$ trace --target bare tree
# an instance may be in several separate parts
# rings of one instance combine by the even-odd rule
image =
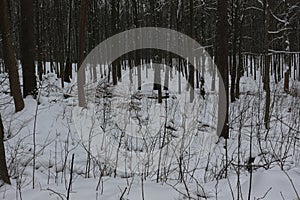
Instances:
[[[116,29],[117,24],[117,20],[116,19],[117,15],[116,0],[112,0],[111,3],[111,33],[112,35],[116,34],[117,28]],[[117,62],[113,62],[112,65],[112,73],[113,85],[117,85],[118,80],[117,73]]]
[[[34,1],[32,0],[22,0],[21,2],[20,0],[21,8],[21,30],[20,39],[21,55],[21,59],[23,75],[23,96],[25,97],[28,95],[34,95],[35,97],[36,89],[36,81],[35,70],[34,57],[35,53],[34,42],[34,29],[33,22],[34,8],[33,10]]]
[[[41,16],[41,11],[40,4],[41,4],[40,0],[35,0],[35,23],[36,31],[35,35],[36,45],[36,57],[38,65],[38,75],[40,82],[42,79],[43,72],[42,59],[42,46],[41,39],[42,31],[41,26],[42,28],[42,23],[40,23],[40,19],[42,15]]]
[[[81,5],[81,10],[80,29],[79,39],[78,58],[78,69],[79,69],[84,59],[84,53],[85,35],[86,17],[87,7],[88,1],[86,0],[82,0]],[[83,85],[85,81],[84,78],[84,74],[79,74],[78,79],[78,91],[79,105],[80,107],[84,107],[86,103]],[[84,70],[83,71],[84,73]]]
[[[5,149],[3,141],[4,135],[4,129],[2,121],[1,114],[0,115],[0,180],[4,181],[5,183],[10,184],[10,180],[9,178],[7,166],[6,164]],[[6,1],[4,0],[3,0],[1,1]]]
[[[14,49],[12,43],[12,39],[10,29],[9,11],[8,6],[7,0],[0,0],[0,8],[2,15],[0,19],[0,27],[2,35],[2,40],[3,38],[2,44],[5,64],[8,69],[9,76],[9,80],[11,95],[12,95],[14,99],[15,109],[16,112],[21,111],[24,107],[24,102],[22,96],[20,85],[18,70]]]
[[[190,37],[194,38],[195,36],[195,32],[194,28],[195,28],[194,9],[194,0],[190,0],[189,2],[190,14],[190,29],[191,33]],[[194,99],[194,70],[194,65],[192,64],[190,65],[189,66],[189,76],[190,94],[190,102],[192,103]],[[193,63],[194,57],[193,59],[192,57],[190,62]]]
[[[72,26],[71,27],[72,21],[72,0],[69,0],[69,11],[68,16],[69,14],[68,25],[68,36],[67,51],[67,55],[64,72],[64,81],[66,82],[70,82],[70,78],[72,77],[72,69],[71,52],[71,42]]]
[[[218,0],[217,7],[218,18],[217,25],[217,64],[219,71],[225,87],[226,105],[223,104],[224,100],[220,99],[218,109],[219,107],[219,112],[218,116],[221,117],[220,116],[225,114],[225,121],[224,125],[220,123],[218,123],[218,130],[221,131],[221,137],[227,138],[229,137],[228,118],[228,105],[229,107],[228,98],[228,44],[228,36],[227,13],[227,0]],[[220,89],[220,94],[222,91],[222,81],[219,81]],[[219,97],[223,96],[225,95],[219,95],[221,96]]]
[[[264,0],[264,13],[265,19],[264,24],[265,22],[264,43],[264,61],[265,59],[264,68],[264,88],[266,92],[266,96],[265,107],[266,107],[264,119],[265,128],[269,129],[269,125],[270,99],[270,77],[269,73],[270,67],[270,58],[268,54],[269,50],[269,26],[270,16],[269,5],[268,0]]]

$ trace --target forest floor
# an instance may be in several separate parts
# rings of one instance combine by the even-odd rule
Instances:
[[[263,124],[264,106],[265,99],[261,84],[250,77],[242,77],[240,83],[241,96],[237,101],[230,104],[230,137],[227,141],[227,156],[224,148],[225,140],[216,141],[212,138],[205,141],[199,132],[207,132],[197,126],[194,141],[183,159],[182,169],[178,169],[179,163],[177,157],[166,161],[164,167],[169,169],[159,179],[158,184],[155,170],[145,170],[142,165],[138,165],[142,160],[134,160],[134,169],[126,167],[125,161],[128,156],[119,156],[119,164],[127,169],[123,171],[112,167],[101,159],[110,159],[115,162],[116,151],[111,150],[109,155],[97,157],[90,152],[93,144],[83,142],[76,120],[82,120],[73,116],[77,106],[76,88],[74,82],[65,85],[65,88],[61,88],[60,81],[55,74],[50,73],[45,75],[39,89],[38,102],[30,96],[25,99],[25,110],[15,113],[12,99],[9,95],[8,79],[6,74],[0,74],[0,111],[2,115],[5,131],[5,143],[7,163],[12,184],[0,186],[0,199],[18,199],[29,200],[52,199],[82,199],[103,199],[107,200],[124,199],[166,200],[170,199],[264,199],[275,200],[279,199],[292,200],[299,200],[300,188],[300,98],[283,92],[283,80],[277,84],[271,83],[272,97],[270,129],[265,129]],[[199,157],[191,157],[198,152],[196,148],[206,143],[210,145],[209,151]],[[215,100],[208,98],[206,100],[207,108],[206,112],[214,111]],[[299,82],[291,81],[291,88],[300,88]],[[154,128],[162,124],[162,121],[157,122],[150,115],[156,124]],[[175,129],[181,130],[178,124],[174,123]],[[129,147],[138,149],[142,144]],[[132,124],[130,128],[135,129],[139,126]],[[188,95],[184,91],[180,97],[184,97]],[[165,116],[168,123],[172,120]],[[72,166],[72,157],[74,153],[74,162]],[[207,122],[205,127],[212,127]],[[200,103],[202,97],[196,98]],[[153,162],[154,169],[158,164]],[[184,176],[179,178],[182,171]],[[147,178],[142,180],[141,175]],[[143,172],[149,173],[147,177]],[[126,90],[122,87],[119,91]],[[112,149],[118,146],[114,144]],[[210,85],[209,81],[205,84]]]

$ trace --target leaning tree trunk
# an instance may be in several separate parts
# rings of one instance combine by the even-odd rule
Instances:
[[[14,99],[15,109],[16,112],[21,111],[24,107],[24,102],[22,96],[19,79],[18,69],[14,50],[13,48],[11,35],[10,28],[10,22],[9,17],[7,0],[0,0],[0,10],[2,14],[2,16],[0,19],[0,28],[2,35],[2,43],[4,58],[5,64],[8,69],[9,76],[9,80],[11,95],[12,95]]]
[[[8,173],[7,165],[6,164],[5,149],[3,140],[4,136],[4,129],[1,116],[1,112],[0,115],[0,180],[1,180],[8,184],[11,184],[10,181]],[[5,0],[0,0],[3,1],[7,1]]]

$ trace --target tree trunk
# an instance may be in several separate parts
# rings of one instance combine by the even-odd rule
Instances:
[[[166,67],[165,73],[164,84],[164,90],[168,90],[169,86],[169,80],[170,72],[170,68],[169,63],[165,65]]]
[[[79,38],[78,57],[78,71],[84,59],[84,55],[85,37],[85,33],[86,19],[87,5],[88,1],[86,0],[82,0],[81,5],[81,10],[80,29]],[[85,81],[85,74],[83,73],[78,76],[78,95],[79,105],[80,107],[84,107],[86,106],[86,102],[83,85],[84,85]],[[83,72],[85,71],[84,69]]]
[[[241,41],[240,42],[239,47],[238,60],[239,62],[238,63],[236,76],[235,95],[235,99],[238,99],[240,94],[240,89],[239,85],[240,81],[240,78],[243,73],[243,60],[241,52]],[[241,36],[240,39],[241,40]]]
[[[290,45],[288,29],[290,28],[288,27],[289,21],[289,13],[288,8],[287,1],[284,1],[285,13],[285,23],[284,27],[285,29],[284,33],[285,51],[289,51],[285,54],[284,55],[284,61],[286,69],[285,73],[284,74],[284,90],[285,92],[289,92],[289,78],[291,71],[292,66],[291,65],[291,57],[289,53],[290,51]]]
[[[192,103],[194,99],[194,74],[195,68],[193,64],[190,64],[189,67],[189,76],[190,94],[190,103]],[[190,37],[194,39],[195,39],[195,33],[194,28],[195,28],[194,11],[194,0],[190,0],[189,5],[190,3],[190,29],[191,33]],[[194,58],[192,57],[190,61],[192,63],[194,62]]]
[[[0,180],[1,180],[8,184],[11,184],[10,181],[8,173],[8,171],[6,163],[5,150],[3,138],[4,138],[4,129],[1,116],[1,112],[0,115]],[[1,0],[1,4],[2,4],[3,1],[7,1],[5,0]],[[1,8],[3,8],[2,5],[1,6]],[[2,13],[3,15],[3,12]]]
[[[136,54],[135,60],[136,60],[135,64],[137,68],[138,78],[138,89],[141,90],[142,83],[141,72],[141,67],[142,67],[140,59],[140,55],[137,51],[136,53],[135,56]]]
[[[264,0],[264,6],[265,22],[264,49],[265,66],[264,69],[264,88],[266,92],[266,96],[265,107],[266,107],[264,119],[265,128],[268,129],[269,129],[269,121],[270,103],[270,85],[269,81],[270,77],[269,73],[270,63],[270,58],[268,54],[269,50],[269,23],[270,17],[268,0]]]
[[[111,35],[117,34],[116,33],[116,29],[117,31],[116,26],[117,26],[116,21],[116,14],[117,16],[116,9],[116,2],[117,1],[113,0],[111,2]],[[117,64],[118,60],[116,60],[112,62],[112,73],[113,81],[113,85],[117,85],[118,78],[117,73]]]
[[[300,54],[298,54],[298,81],[300,81]]]
[[[214,57],[212,57],[212,60],[208,61],[212,63],[209,65],[213,67],[212,77],[211,86],[211,91],[215,91],[215,84],[216,80],[215,82],[216,78],[216,66],[214,64]]]
[[[153,90],[158,90],[158,103],[162,103],[162,95],[161,80],[160,65],[155,63],[154,64],[154,83]]]
[[[278,63],[277,59],[277,55],[275,54],[273,57],[273,64],[274,78],[275,84],[277,84],[278,83],[277,78],[277,63]]]
[[[178,75],[178,93],[181,94],[181,59],[182,58],[178,57],[178,73],[177,71]]]
[[[242,32],[243,34],[242,30],[243,18],[240,22],[239,27],[239,39],[238,60],[239,60],[237,70],[236,79],[235,94],[235,98],[238,99],[240,94],[240,79],[242,75],[243,77],[244,71],[244,66],[242,52]],[[248,61],[247,55],[246,57],[246,61]],[[248,68],[247,70],[247,77],[248,75]],[[245,66],[248,66],[246,63]]]
[[[34,13],[33,6],[33,0],[22,0],[21,2],[20,0],[21,8],[21,32],[20,39],[21,55],[21,59],[23,75],[23,96],[25,97],[28,95],[33,95],[35,98],[36,92],[36,82],[35,69],[34,56],[35,52],[34,43],[34,36],[33,17]]]
[[[43,70],[42,61],[41,42],[41,33],[40,24],[41,26],[40,19],[40,11],[39,0],[35,0],[36,16],[36,22],[35,20],[36,26],[36,48],[36,58],[38,62],[38,76],[40,81],[42,81]]]
[[[137,66],[138,80],[138,90],[141,90],[141,82],[142,84],[141,75],[141,59],[139,51],[135,51],[134,54],[134,63],[136,68]],[[136,0],[132,0],[133,12],[134,17],[133,21],[135,28],[138,28],[139,27],[138,18],[138,7],[137,2]]]
[[[233,29],[232,50],[232,59],[233,59],[232,63],[232,67],[230,71],[231,77],[230,92],[230,96],[231,102],[234,102],[235,100],[235,87],[236,83],[237,67],[237,49],[238,31],[238,2],[239,0],[237,2],[237,6],[234,10],[234,0],[232,3],[232,9],[233,15],[232,13],[233,21]]]
[[[284,74],[284,91],[288,93],[289,91],[289,79],[290,73],[288,69]]]
[[[70,0],[69,3],[69,13],[68,30],[68,34],[67,53],[67,57],[65,65],[64,74],[64,81],[70,83],[70,79],[72,76],[72,69],[71,52],[71,35],[72,31],[71,27],[72,19],[72,0]]]
[[[217,66],[219,70],[221,78],[222,78],[224,85],[225,94],[221,95],[223,87],[221,79],[219,82],[219,87],[220,97],[225,96],[226,99],[221,99],[219,100],[218,111],[218,119],[223,115],[225,115],[225,122],[223,125],[219,119],[218,122],[218,127],[217,129],[220,134],[220,137],[227,138],[229,137],[228,116],[228,105],[229,107],[228,99],[229,101],[228,94],[228,36],[227,13],[227,0],[218,0],[217,5],[218,20],[217,23],[217,58]],[[224,104],[224,101],[226,101],[226,104]]]
[[[14,99],[15,109],[16,112],[20,111],[24,108],[24,104],[21,91],[19,77],[17,64],[13,47],[10,29],[10,22],[9,17],[7,0],[0,0],[0,10],[2,14],[2,16],[0,19],[0,28],[2,35],[2,44],[5,64],[8,69],[9,77],[9,82],[11,94],[12,95]]]

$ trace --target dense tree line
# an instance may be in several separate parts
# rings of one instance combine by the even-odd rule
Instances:
[[[274,75],[275,83],[284,78],[285,91],[289,90],[288,86],[291,69],[295,71],[293,79],[300,78],[299,62],[300,42],[300,6],[298,0],[279,0],[259,1],[253,0],[249,1],[241,0],[220,1],[212,0],[192,0],[132,1],[108,0],[99,1],[91,0],[74,1],[32,0],[21,1],[17,0],[2,0],[8,6],[1,8],[9,14],[1,17],[2,35],[0,57],[7,60],[7,64],[1,64],[0,70],[9,71],[11,79],[18,79],[13,66],[17,65],[11,55],[15,54],[17,59],[21,61],[23,74],[23,96],[35,94],[37,85],[35,75],[41,80],[43,74],[47,73],[46,62],[50,62],[50,71],[55,73],[62,78],[62,88],[65,82],[69,82],[72,75],[72,63],[81,63],[85,57],[97,44],[115,34],[132,28],[149,26],[171,28],[186,34],[201,43],[215,60],[223,74],[228,98],[232,102],[239,97],[239,81],[245,70],[245,66],[251,66],[246,71],[256,78],[258,68],[264,81],[264,88],[268,94],[269,70]],[[114,86],[121,77],[120,62],[129,58],[134,60],[134,65],[138,66],[142,58],[148,60],[153,59],[157,62],[162,62],[163,58],[171,62],[171,54],[154,50],[132,52],[115,61],[112,65],[112,78]],[[188,69],[183,69],[191,85],[190,101],[193,101],[193,86],[199,87],[199,74],[194,75],[194,68],[191,64]],[[21,110],[23,106],[20,98],[15,111]],[[18,99],[18,90],[12,89],[13,96]],[[12,88],[19,87],[18,83],[10,84]],[[154,85],[154,89],[161,90],[158,85]],[[231,75],[229,81],[225,73]]]
[[[258,1],[232,0],[228,1],[204,0],[183,0],[141,1],[133,0],[129,1],[111,0],[96,1],[94,0],[70,1],[38,0],[2,0],[8,6],[1,8],[9,14],[1,18],[2,34],[0,57],[7,60],[5,66],[2,60],[0,70],[10,72],[10,79],[17,79],[16,69],[12,66],[17,65],[12,55],[22,62],[23,80],[23,96],[34,95],[37,87],[35,75],[41,80],[43,75],[49,71],[46,67],[46,62],[50,62],[50,71],[56,73],[61,78],[62,86],[72,78],[72,63],[80,64],[84,58],[96,45],[115,34],[132,28],[149,26],[169,28],[185,33],[203,45],[217,64],[224,80],[228,99],[232,102],[239,97],[239,81],[245,70],[257,79],[257,70],[261,71],[260,75],[264,81],[264,88],[268,93],[269,72],[273,75],[276,83],[284,78],[285,91],[289,90],[288,80],[291,75],[291,70],[295,71],[293,79],[300,78],[299,62],[300,42],[300,6],[298,0],[280,0]],[[173,55],[165,52],[154,50],[132,52],[116,60],[112,65],[112,79],[114,86],[121,77],[120,62],[130,59],[130,67],[132,67],[132,58],[135,66],[140,65],[141,59],[154,60],[161,63],[164,58],[170,65]],[[190,101],[193,101],[194,86],[199,87],[199,73],[194,74],[194,66],[189,64],[189,69],[181,66],[191,86]],[[11,81],[12,93],[16,101],[21,102],[16,105],[16,111],[21,110],[23,106],[18,94],[19,84]],[[154,88],[161,92],[161,87],[154,84]],[[185,62],[179,59],[180,64]],[[137,72],[140,76],[140,67]],[[231,75],[229,81],[227,74]],[[250,69],[245,69],[247,65]],[[266,122],[268,118],[266,113]]]
[[[9,74],[10,92],[14,99],[16,112],[22,110],[24,106],[21,90],[21,85],[23,90],[23,97],[30,95],[36,96],[37,81],[42,79],[42,75],[54,71],[61,80],[62,88],[72,77],[72,63],[81,64],[88,53],[101,42],[113,35],[129,29],[140,27],[161,27],[173,29],[186,34],[204,46],[217,65],[225,86],[227,104],[222,112],[227,113],[226,122],[228,122],[228,107],[229,101],[234,102],[240,96],[240,77],[246,73],[251,75],[256,79],[261,78],[266,95],[266,107],[264,121],[265,127],[269,129],[270,91],[270,75],[274,76],[276,84],[284,78],[284,90],[289,93],[289,78],[300,79],[300,0],[249,0],[154,0],[150,1],[138,0],[104,0],[100,1],[92,0],[77,1],[73,0],[64,1],[50,0],[0,0],[0,9],[1,13],[0,24],[1,34],[0,47],[0,73],[5,72]],[[167,52],[155,50],[141,50],[125,54],[111,64],[112,81],[115,86],[121,78],[120,64],[127,59],[130,68],[140,65],[142,59],[146,62],[154,61],[160,63],[164,60],[169,66],[172,62],[172,58],[177,58],[180,64],[177,70],[183,73],[190,84],[190,103],[194,98],[194,89],[199,87],[200,77],[199,73],[195,73],[195,66],[186,64],[184,59]],[[158,102],[162,102],[162,88],[160,84],[154,84],[153,89],[158,91]],[[3,155],[3,127],[0,123],[0,155]],[[18,59],[22,63],[23,83],[19,84]],[[221,136],[229,138],[229,128],[227,123],[222,127]],[[155,83],[160,82],[160,71],[156,68],[154,74]],[[141,88],[141,68],[137,68],[138,77],[138,88]],[[0,174],[0,178],[7,182],[6,175]],[[50,62],[50,68],[46,69],[46,62]],[[167,70],[164,76],[169,77],[169,73]],[[169,85],[166,78],[164,85]],[[0,160],[6,158],[2,156]]]
[[[91,0],[87,2],[85,36],[85,54],[102,41],[116,33],[136,27],[155,26],[175,29],[192,37],[205,46],[210,53],[214,55],[216,51],[216,15],[217,5],[215,0],[175,0],[153,1],[139,1],[133,0],[129,1],[111,0],[96,1]],[[77,62],[77,54],[78,48],[81,6],[81,2],[72,0],[60,2],[56,1],[35,0],[33,6],[35,43],[36,50],[35,59],[41,61],[57,62],[62,64],[69,59],[73,62]],[[263,41],[264,25],[263,2],[253,0],[249,1],[241,0],[232,0],[228,2],[228,10],[227,10],[229,30],[229,51],[231,55],[240,53],[249,55],[254,54],[262,54],[264,51]],[[284,53],[287,49],[287,45],[286,41],[289,41],[289,51],[295,52],[299,52],[300,36],[299,32],[300,26],[299,2],[296,0],[283,0],[277,1],[273,0],[269,2],[270,6],[270,53]],[[20,39],[20,33],[23,21],[21,1],[15,0],[11,0],[9,9],[12,23],[12,28],[13,39],[18,58],[20,58],[21,44]],[[231,62],[236,63],[235,58]]]

